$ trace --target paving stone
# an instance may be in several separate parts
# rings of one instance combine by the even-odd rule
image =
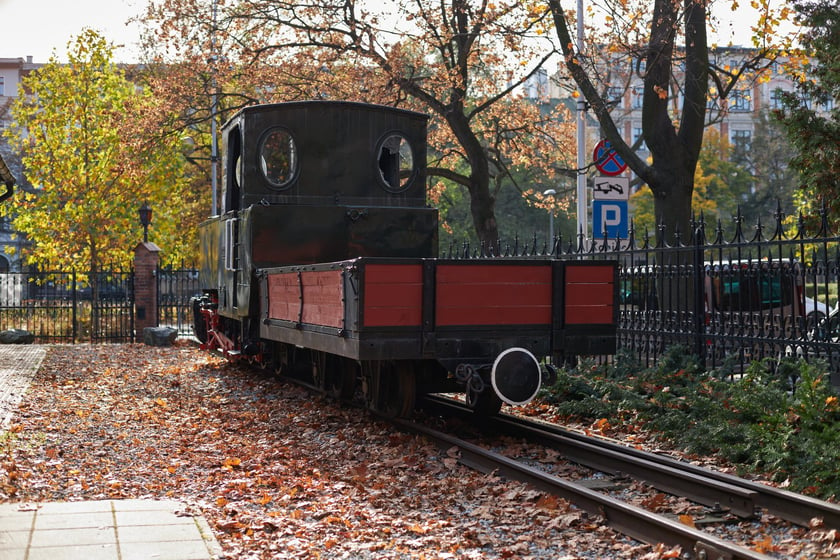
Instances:
[[[110,511],[95,512],[85,512],[54,514],[50,515],[41,513],[36,518],[35,531],[55,529],[82,528],[103,528],[107,527],[113,529],[115,525],[114,514]]]
[[[79,545],[71,544],[62,546],[35,548],[30,548],[27,560],[119,560],[119,556],[117,548],[115,544],[102,545]]]
[[[24,549],[29,545],[30,531],[12,530],[0,529],[0,551],[3,551],[13,549]]]
[[[101,560],[153,559],[158,560],[214,560],[224,556],[204,517],[177,515],[184,507],[176,501],[132,500],[106,500],[85,502],[51,502],[34,506],[30,504],[0,504],[0,556],[3,560],[19,558],[30,560],[41,558],[48,560],[80,559]]]

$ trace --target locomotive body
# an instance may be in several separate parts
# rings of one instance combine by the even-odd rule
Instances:
[[[411,409],[416,391],[464,391],[474,409],[493,413],[503,401],[518,405],[532,399],[552,368],[539,364],[543,357],[614,353],[617,312],[616,263],[567,262],[554,259],[447,260],[437,258],[438,211],[425,205],[427,116],[395,108],[347,102],[312,101],[244,108],[222,128],[222,211],[201,225],[201,281],[204,294],[194,302],[196,334],[205,346],[235,358],[242,355],[308,381],[339,397],[348,397],[361,387],[369,407],[400,415]]]

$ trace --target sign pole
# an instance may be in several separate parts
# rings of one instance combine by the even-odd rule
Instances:
[[[586,103],[581,90],[578,87],[577,110],[577,190],[577,227],[576,236],[582,232],[584,241],[587,237],[588,231],[587,216],[588,212],[587,206],[586,185]],[[583,0],[577,0],[577,49],[579,54],[583,52],[584,46],[584,21]]]

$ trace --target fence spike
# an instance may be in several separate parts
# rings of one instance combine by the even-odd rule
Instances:
[[[819,230],[814,237],[825,237],[829,229],[828,220],[828,209],[824,199],[821,201],[821,205],[819,213],[820,219],[820,226]]]
[[[760,216],[758,216],[756,224],[754,227],[755,231],[753,239],[750,241],[755,242],[759,242],[763,240],[763,227]]]

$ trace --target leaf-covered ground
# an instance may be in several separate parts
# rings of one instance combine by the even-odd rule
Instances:
[[[168,498],[182,500],[193,512],[205,515],[229,558],[418,558],[535,558],[572,559],[665,557],[616,534],[562,500],[458,466],[455,459],[419,438],[399,433],[357,409],[338,407],[299,388],[249,368],[233,366],[203,353],[187,343],[170,348],[152,348],[140,345],[51,346],[1,445],[0,501],[90,500],[108,498]]]

